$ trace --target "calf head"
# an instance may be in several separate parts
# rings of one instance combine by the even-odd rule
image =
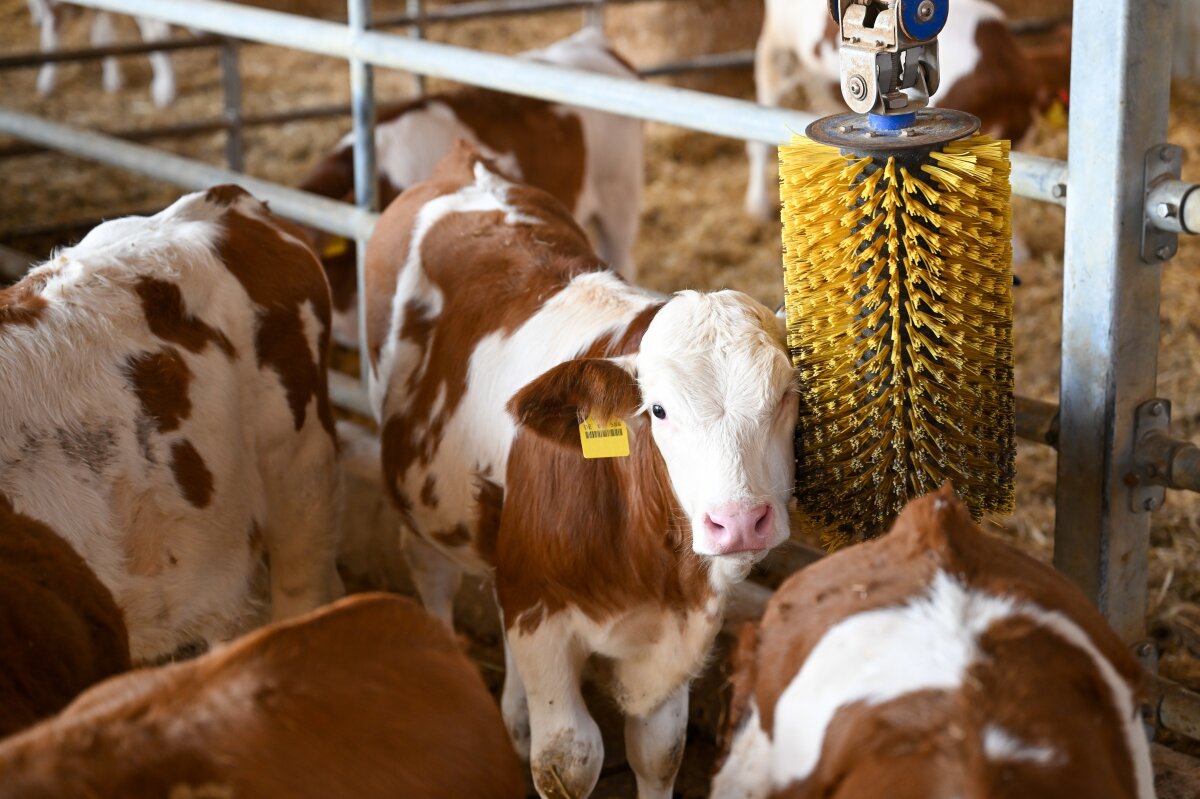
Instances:
[[[649,434],[666,470],[676,504],[689,521],[693,551],[744,570],[789,536],[787,505],[793,482],[794,459],[792,443],[798,409],[793,374],[778,321],[768,309],[740,292],[726,291],[708,294],[685,290],[665,304],[646,329],[638,354],[616,358],[582,358],[558,365],[519,391],[508,405],[517,422],[564,446],[580,449],[578,422],[589,416],[601,421],[624,419],[633,436]]]

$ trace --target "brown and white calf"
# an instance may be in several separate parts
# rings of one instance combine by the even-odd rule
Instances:
[[[475,88],[467,88],[427,96],[381,113],[377,122],[376,141],[381,208],[406,188],[427,179],[458,138],[470,142],[508,177],[545,190],[565,205],[581,226],[593,233],[601,257],[617,272],[632,281],[635,277],[633,249],[638,229],[644,176],[642,126],[636,119]],[[314,242],[328,273],[334,300],[334,340],[352,347],[358,342],[354,244],[316,232]],[[637,71],[611,49],[601,32],[589,27],[546,48],[522,53],[522,58],[625,78],[637,78]],[[320,161],[301,184],[300,189],[341,200],[354,197],[352,140],[348,135],[329,156]]]
[[[1069,88],[1070,50],[1068,36],[1051,45],[1023,49],[1010,33],[1003,10],[986,0],[953,0],[945,27],[939,36],[940,86],[929,105],[967,111],[980,118],[984,133],[1016,142],[1023,138],[1038,113]],[[848,111],[841,97],[838,31],[825,0],[767,0],[765,19],[755,53],[755,79],[758,103],[775,106],[794,88],[803,84],[814,112],[823,115]],[[777,169],[772,156],[774,148],[764,143],[749,143],[750,170],[745,205],[748,214],[761,219],[778,218]]]
[[[580,696],[581,671],[588,656],[601,655],[613,662],[612,694],[626,715],[626,748],[642,797],[669,797],[684,745],[689,681],[703,665],[731,586],[788,533],[787,506],[793,471],[792,433],[797,411],[793,375],[778,322],[768,309],[739,292],[683,292],[663,302],[626,283],[600,263],[568,210],[542,190],[511,183],[469,146],[461,143],[441,162],[432,179],[408,190],[386,210],[370,242],[367,262],[368,334],[373,366],[372,397],[381,422],[385,482],[412,532],[405,543],[424,603],[448,622],[460,569],[493,570],[509,655],[502,709],[520,751],[531,754],[535,785],[544,797],[585,797],[595,784],[602,762],[601,737]],[[625,420],[631,455],[600,460],[581,457],[579,421],[589,415],[601,420]]]
[[[0,691],[0,739],[61,710],[88,686],[130,668],[127,634],[121,613],[107,588],[102,585],[76,552],[44,524],[13,510],[7,498],[0,493]]]
[[[525,795],[521,768],[496,707],[474,665],[461,652],[444,626],[409,600],[376,593],[352,597],[300,619],[267,627],[193,661],[134,672],[97,685],[56,717],[0,745],[0,799],[49,799],[53,797],[289,797],[295,799],[430,797],[449,799],[520,799]]]
[[[34,23],[39,28],[41,51],[49,53],[57,52],[63,24],[72,11],[82,10],[62,0],[26,0]],[[170,55],[164,52],[151,52],[149,58],[153,72],[151,95],[156,105],[162,108],[171,105],[176,98],[176,82]],[[113,14],[94,10],[90,31],[91,44],[95,47],[105,47],[116,42]],[[149,42],[163,41],[170,37],[170,24],[161,21],[145,18],[134,18],[143,41]],[[123,78],[118,58],[109,56],[103,60],[103,86],[105,91],[112,92],[122,88]],[[43,95],[51,95],[57,84],[57,64],[49,61],[40,68],[37,81],[38,92]]]
[[[712,799],[779,797],[843,799],[952,799],[956,797],[1042,799],[1072,796],[1106,799],[1153,798],[1152,770],[1139,709],[1141,673],[1137,663],[1086,597],[1062,575],[981,531],[948,486],[909,504],[886,537],[841,551],[791,577],[770,601],[756,638],[744,633],[734,680],[734,734],[729,755],[713,784]]]
[[[224,640],[262,620],[265,560],[270,565],[270,611],[275,619],[302,613],[331,598],[339,589],[333,562],[335,535],[336,444],[326,384],[330,297],[319,264],[296,230],[272,217],[262,204],[237,187],[224,186],[184,197],[156,216],[122,218],[102,224],[0,295],[0,488],[17,510],[49,525],[81,555],[124,611],[134,660],[153,660],[191,642]]]

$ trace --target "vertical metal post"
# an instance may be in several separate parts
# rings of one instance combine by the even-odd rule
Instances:
[[[584,8],[584,22],[586,26],[595,28],[604,33],[605,21],[605,0],[594,0],[592,4]]]
[[[1102,10],[1094,4],[1077,3],[1073,22],[1071,108],[1062,330],[1061,428],[1058,466],[1055,565],[1083,588],[1126,641],[1140,638],[1144,630],[1150,512],[1132,507],[1135,406],[1154,396],[1156,384],[1161,266],[1141,260],[1145,162],[1147,150],[1165,140],[1168,115],[1172,0],[1109,0]]]
[[[409,36],[415,39],[421,39],[425,38],[424,27],[424,0],[406,0],[406,14],[411,18],[417,20],[415,24],[409,27],[408,32]],[[426,88],[425,78],[422,74],[413,73],[415,93],[419,96],[425,94]]]
[[[244,153],[242,115],[242,98],[238,49],[239,45],[236,40],[226,37],[222,41],[219,51],[219,57],[222,81],[224,109],[223,116],[228,125],[225,132],[226,158],[229,168],[237,172],[244,172]]]
[[[375,140],[375,106],[373,80],[373,66],[359,59],[350,59],[351,101],[353,125],[355,191],[356,205],[371,212],[378,209],[378,181],[376,175]],[[368,387],[370,368],[366,318],[365,263],[367,239],[360,237],[356,242],[357,263],[356,278],[358,293],[358,323],[360,366],[360,375],[364,388]],[[354,36],[359,36],[371,26],[371,0],[348,0],[348,22]]]

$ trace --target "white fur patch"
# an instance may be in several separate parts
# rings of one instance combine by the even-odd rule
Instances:
[[[995,724],[987,724],[983,732],[983,743],[985,755],[993,761],[1012,762],[1030,762],[1042,765],[1051,765],[1061,763],[1061,754],[1054,747],[1047,745],[1030,744],[1022,741],[1010,732]]]
[[[818,764],[827,728],[838,709],[857,702],[879,704],[919,690],[957,690],[971,664],[979,659],[978,639],[992,624],[1009,617],[1028,617],[1060,636],[1065,643],[1086,652],[1109,687],[1116,710],[1125,723],[1126,738],[1135,770],[1140,798],[1154,796],[1148,749],[1130,688],[1077,624],[1058,612],[1049,612],[1035,605],[967,589],[951,576],[939,571],[927,593],[906,605],[869,611],[844,619],[827,632],[778,701],[772,738],[776,746],[771,768],[772,784],[777,788],[808,777]]]
[[[713,781],[709,799],[765,799],[771,788],[771,763],[774,757],[771,739],[762,728],[756,702],[752,697],[749,701],[748,715],[743,725],[735,734],[727,759]]]

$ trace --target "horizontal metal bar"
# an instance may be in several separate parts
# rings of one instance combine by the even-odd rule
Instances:
[[[98,132],[128,141],[148,141],[156,139],[201,135],[228,129],[232,123],[228,120],[221,118],[180,123],[171,125]],[[242,127],[263,126],[315,119],[321,119],[349,115],[351,106],[343,104],[244,116],[241,122]],[[52,149],[43,145],[23,143],[0,148],[0,159],[36,154]]]
[[[220,37],[205,35],[190,39],[173,39],[150,42],[130,43],[98,47],[81,48],[49,52],[33,51],[0,56],[0,70],[34,67],[47,63],[69,62],[91,60],[117,56],[125,56],[156,52],[164,52],[216,46],[221,42]]]
[[[38,117],[0,107],[0,132],[26,140],[40,142],[68,153],[132,171],[159,180],[193,189],[202,189],[225,183],[238,184],[271,205],[274,212],[303,224],[350,238],[368,237],[378,216],[349,205],[267,181],[100,134],[47,121]]]
[[[669,62],[639,70],[639,75],[644,78],[665,76],[687,72],[752,67],[754,63],[754,50],[744,50],[717,54],[706,54],[679,61]]]
[[[1152,473],[1129,475],[1125,480],[1200,493],[1200,446],[1186,439],[1175,438],[1160,430],[1151,430],[1140,438],[1136,445],[1138,462],[1153,465]],[[1016,397],[1016,432],[1018,437],[1057,448],[1059,435],[1059,408],[1055,404],[1022,397]]]
[[[77,4],[137,16],[144,16],[229,36],[346,59],[358,58],[371,64],[543,99],[654,121],[733,138],[778,144],[787,141],[792,133],[801,133],[815,117],[806,113],[757,105],[749,102],[673,87],[642,83],[448,45],[377,32],[353,35],[348,27],[331,22],[213,0],[79,0]],[[1063,194],[1055,195],[1055,186],[1065,186],[1066,163],[1024,154],[1013,154],[1013,192],[1035,199],[1062,204]]]
[[[424,24],[462,21],[493,17],[522,15],[547,12],[576,10],[595,6],[595,0],[483,0],[479,2],[465,2],[442,8],[425,11],[422,15],[406,14],[384,16],[374,21],[373,28],[409,26],[420,23]],[[606,0],[606,5],[620,5],[638,3],[647,0]]]
[[[1175,233],[1200,234],[1200,184],[1187,183],[1179,180],[1165,180],[1154,186],[1147,197],[1146,212],[1149,218],[1155,226],[1162,230]]]
[[[1056,404],[1017,395],[1015,399],[1015,431],[1017,436],[1023,439],[1057,448],[1058,444],[1059,428],[1058,406]]]

